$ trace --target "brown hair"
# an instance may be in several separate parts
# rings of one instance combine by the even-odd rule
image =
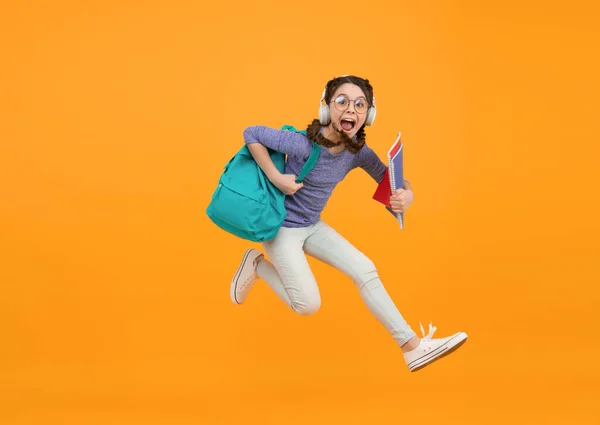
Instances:
[[[356,140],[352,139],[342,132],[337,132],[341,140],[340,142],[334,142],[324,137],[320,131],[322,127],[318,119],[314,119],[307,127],[307,135],[310,140],[314,140],[318,144],[327,148],[344,144],[347,150],[354,154],[358,153],[364,145],[366,141],[366,137],[364,128],[364,124],[358,131],[356,135]],[[350,83],[360,87],[365,94],[369,106],[373,106],[373,102],[374,96],[372,87],[368,80],[352,75],[349,75],[335,78],[329,81],[326,86],[324,99],[327,105],[329,104],[334,93],[342,84]]]

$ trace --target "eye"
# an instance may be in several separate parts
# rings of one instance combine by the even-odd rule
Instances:
[[[341,105],[346,105],[348,101],[347,100],[344,96],[340,96],[336,98],[335,102]]]
[[[366,103],[364,99],[358,99],[355,103],[357,110],[362,110],[366,109]]]

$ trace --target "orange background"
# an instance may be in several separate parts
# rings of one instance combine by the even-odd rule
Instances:
[[[599,418],[598,317],[592,313],[598,304],[598,185],[599,13],[593,2],[528,1],[454,2],[365,1],[289,3],[259,0],[255,2],[48,2],[2,2],[0,17],[2,51],[0,141],[0,424],[35,424],[393,424],[397,423],[524,424],[596,424]],[[433,321],[440,337],[464,329],[471,338],[461,350],[424,370],[410,375],[395,343],[368,312],[352,283],[341,273],[311,259],[324,302],[316,316],[298,317],[261,282],[241,307],[229,301],[229,282],[248,244],[221,231],[204,214],[223,165],[241,145],[243,128],[253,124],[306,126],[316,115],[320,96],[327,79],[348,72],[369,78],[375,89],[379,116],[367,133],[369,144],[383,157],[399,130],[403,133],[407,173],[417,198],[407,214],[404,233],[371,196],[376,186],[365,172],[355,171],[339,186],[322,217],[376,261],[385,285],[412,326]]]

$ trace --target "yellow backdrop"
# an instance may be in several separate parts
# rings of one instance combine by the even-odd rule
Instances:
[[[1,7],[0,234],[0,422],[4,425],[39,424],[345,424],[447,423],[467,424],[596,424],[600,379],[597,361],[599,260],[597,211],[598,165],[598,9],[591,2],[521,1],[308,1],[288,3],[260,0],[253,2],[62,1],[4,2]],[[402,232],[386,210],[370,198],[376,186],[366,173],[356,170],[339,186],[322,217],[373,259],[387,288],[412,326],[433,322],[440,337],[464,329],[470,340],[455,354],[413,375],[408,372],[399,348],[366,309],[351,281],[337,271],[310,259],[322,291],[323,307],[315,317],[296,316],[261,282],[241,307],[229,301],[229,282],[248,244],[217,229],[204,213],[224,164],[241,145],[243,128],[255,124],[304,127],[317,115],[318,102],[326,80],[349,72],[368,78],[375,88],[379,115],[366,140],[381,157],[402,130],[407,173],[417,195]]]

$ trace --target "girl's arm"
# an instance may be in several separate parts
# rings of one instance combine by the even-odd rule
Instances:
[[[248,148],[254,159],[270,181],[275,185],[275,181],[281,174],[274,164],[270,156],[266,147],[260,143],[249,143]]]
[[[272,129],[260,126],[246,128],[244,132],[244,139],[252,156],[270,181],[286,195],[291,195],[304,186],[302,183],[299,184],[295,182],[297,176],[284,174],[280,173],[274,164],[266,147],[290,155],[303,155],[306,153],[304,147],[313,148],[304,135],[286,131]]]
[[[259,143],[273,150],[284,153],[291,156],[295,156],[307,159],[311,152],[312,145],[308,138],[302,134],[284,130],[275,129],[264,126],[252,126],[245,129],[243,135],[246,144]]]
[[[369,146],[365,144],[361,150],[359,154],[359,166],[365,170],[375,181],[377,183],[381,183],[385,174],[387,167],[381,160],[378,156]]]

